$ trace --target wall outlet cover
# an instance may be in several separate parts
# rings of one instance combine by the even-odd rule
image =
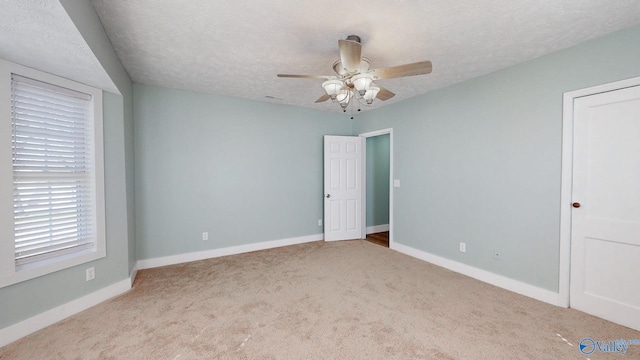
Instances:
[[[91,267],[86,269],[86,281],[89,281],[95,279],[95,268],[93,267]]]

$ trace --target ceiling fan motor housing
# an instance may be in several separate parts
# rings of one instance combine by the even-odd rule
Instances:
[[[361,38],[359,36],[355,35],[350,35],[348,36],[347,36],[346,40],[353,41],[359,43],[361,43]]]

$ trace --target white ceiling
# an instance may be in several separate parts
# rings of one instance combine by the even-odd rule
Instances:
[[[383,104],[389,104],[523,62],[640,23],[640,0],[591,0],[432,0],[428,1],[392,0],[274,0],[270,1],[206,0],[92,0],[118,55],[135,82],[147,84],[336,111],[342,110],[333,103],[313,104],[322,93],[321,80],[276,78],[277,73],[333,75],[331,65],[339,58],[337,41],[355,33],[362,38],[363,56],[372,59],[372,69],[431,59],[434,69],[432,74],[401,79],[384,80],[378,82],[398,95]],[[374,108],[384,103],[377,101]]]
[[[118,92],[116,87],[87,44],[58,0],[0,0],[0,12],[1,16],[0,27],[0,58],[29,67],[54,74],[83,83],[113,92]]]
[[[338,59],[337,41],[353,33],[362,37],[363,55],[371,59],[373,69],[431,59],[434,69],[432,74],[407,78],[380,80],[380,84],[397,94],[387,102],[375,101],[373,108],[399,101],[476,77],[599,37],[612,32],[640,24],[640,0],[421,0],[323,0],[309,1],[293,0],[249,1],[227,0],[91,0],[121,60],[134,81],[140,83],[340,112],[339,105],[329,102],[315,105],[314,100],[322,95],[321,80],[276,78],[277,73],[333,75],[331,65]],[[57,0],[0,0],[0,57],[9,60],[113,91],[115,87]]]

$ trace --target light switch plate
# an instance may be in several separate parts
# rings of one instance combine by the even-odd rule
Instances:
[[[393,181],[394,187],[398,187],[399,189],[400,185],[400,180],[398,179],[394,179],[394,183]]]

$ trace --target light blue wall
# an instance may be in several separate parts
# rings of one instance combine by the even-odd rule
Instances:
[[[104,95],[105,181],[106,205],[107,257],[102,259],[67,269],[9,286],[0,289],[0,321],[0,329],[8,326],[103,288],[127,277],[128,244],[126,236],[126,202],[124,196],[124,165],[121,158],[123,150],[122,135],[122,97],[105,91]],[[94,265],[96,274],[95,281],[85,282],[85,269]]]
[[[133,84],[127,72],[117,56],[95,10],[89,0],[61,0],[60,2],[106,72],[119,90],[122,100],[120,109],[122,120],[120,128],[113,133],[113,139],[118,139],[121,143],[119,164],[124,164],[124,189],[116,195],[126,200],[126,210],[119,215],[126,216],[124,228],[127,234],[118,234],[117,237],[126,237],[128,244],[128,272],[130,273],[134,267],[137,260],[135,249],[135,210],[134,153]]]
[[[562,97],[564,92],[632,77],[640,76],[640,27],[636,27],[516,66],[358,116],[354,123],[354,132],[359,133],[392,127],[394,131],[394,171],[402,186],[394,190],[394,241],[421,250],[480,268],[553,291],[558,291],[562,104]],[[502,261],[493,260],[492,249],[499,249],[503,255]],[[458,242],[467,242],[467,253],[458,252]],[[434,72],[438,71],[438,64],[434,64]],[[392,80],[386,86],[392,89]]]
[[[366,138],[366,177],[367,181],[366,188],[366,226],[384,225],[389,224],[389,188],[390,154],[390,138],[389,134]]]
[[[324,134],[344,135],[352,133],[352,122],[342,115],[299,108],[135,84],[134,88],[135,120],[137,254],[140,260],[231,246],[323,233],[323,229],[316,224],[323,216],[323,139]],[[209,232],[209,241],[202,241],[202,232]]]
[[[107,242],[107,257],[85,266],[79,266],[0,289],[0,329],[128,278],[136,260],[321,233],[316,220],[322,218],[322,134],[347,135],[394,127],[395,177],[402,180],[402,188],[395,188],[395,241],[557,292],[558,272],[561,117],[563,92],[640,75],[640,28],[637,27],[486,76],[361,115],[353,122],[337,114],[132,84],[114,52],[89,1],[60,0],[121,94],[104,93]],[[96,280],[84,281],[84,269],[89,266],[96,266]],[[500,249],[503,261],[492,260],[492,249]],[[458,253],[458,241],[467,242],[467,254]],[[201,241],[201,232],[209,231],[210,241]]]
[[[136,260],[132,224],[130,220],[133,216],[133,137],[132,83],[128,75],[120,63],[93,8],[88,1],[62,0],[61,2],[98,59],[105,68],[120,91],[120,95],[103,91],[104,149],[106,210],[106,237],[107,257],[102,259],[6,287],[0,289],[0,329],[1,329],[126,279]],[[85,282],[85,269],[94,265],[96,273],[95,281]]]

